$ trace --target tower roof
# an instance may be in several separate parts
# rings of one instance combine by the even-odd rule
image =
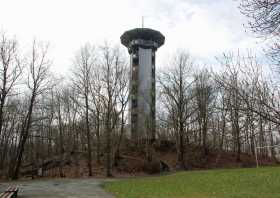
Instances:
[[[129,47],[129,45],[131,41],[139,39],[144,40],[156,42],[158,45],[158,47],[162,46],[164,44],[165,38],[161,32],[152,29],[146,28],[136,28],[125,32],[121,37],[121,43],[127,47]]]

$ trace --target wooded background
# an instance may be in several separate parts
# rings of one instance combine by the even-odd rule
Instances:
[[[237,162],[241,161],[242,154],[254,157],[256,153],[256,147],[274,145],[279,144],[279,128],[280,120],[279,101],[280,91],[275,79],[265,74],[268,69],[267,62],[261,61],[253,54],[249,52],[245,54],[234,52],[225,53],[218,57],[216,62],[203,67],[197,64],[198,60],[193,60],[189,52],[181,51],[174,52],[174,56],[161,67],[161,71],[157,71],[156,142],[151,141],[151,133],[144,134],[144,139],[138,142],[130,138],[130,134],[128,122],[129,110],[129,74],[128,55],[124,49],[107,43],[101,46],[87,43],[78,50],[74,57],[70,76],[56,76],[49,71],[52,63],[48,55],[48,44],[34,41],[32,47],[28,53],[20,52],[18,40],[2,33],[0,44],[0,176],[16,179],[24,172],[25,167],[32,166],[31,173],[41,167],[59,167],[59,176],[64,177],[64,166],[72,161],[78,168],[80,160],[86,160],[88,176],[93,176],[93,170],[95,164],[102,165],[107,176],[112,176],[114,168],[124,152],[132,147],[144,151],[146,161],[153,161],[155,157],[155,144],[163,142],[175,143],[177,162],[177,168],[186,169],[190,168],[189,159],[192,154],[189,150],[194,147],[199,148],[203,154],[199,157],[205,160],[210,153],[216,153],[216,161],[220,160],[222,153],[234,154]],[[274,43],[267,51],[267,56],[276,66],[273,71],[278,71],[279,49],[277,33],[279,33],[278,20],[275,16],[279,13],[279,1],[243,0],[240,9],[250,19],[249,28],[262,36],[273,35]],[[269,158],[277,162],[277,150],[273,148],[260,150],[260,156]]]

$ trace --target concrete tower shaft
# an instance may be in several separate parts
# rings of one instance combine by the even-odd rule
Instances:
[[[130,115],[131,135],[133,140],[137,141],[145,137],[151,139],[155,139],[155,92],[155,53],[158,48],[164,44],[165,38],[160,32],[151,29],[145,28],[137,28],[132,30],[126,31],[121,37],[121,43],[127,47],[130,55]]]

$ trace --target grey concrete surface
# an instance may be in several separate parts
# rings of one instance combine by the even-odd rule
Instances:
[[[0,183],[0,192],[4,191],[8,186],[12,185],[16,185],[19,189],[18,197],[21,198],[113,198],[114,196],[104,191],[101,186],[104,180],[96,179],[55,179],[53,180],[40,180],[22,181],[10,182]]]

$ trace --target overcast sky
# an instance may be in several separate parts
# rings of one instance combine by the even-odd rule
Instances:
[[[166,58],[170,56],[179,48],[186,49],[197,59],[205,63],[224,52],[238,49],[243,50],[251,49],[256,51],[260,51],[260,44],[253,35],[245,31],[243,25],[247,20],[241,15],[238,9],[238,1],[230,0],[116,0],[0,0],[0,29],[6,32],[10,35],[15,35],[23,47],[31,43],[33,38],[43,41],[47,41],[51,43],[50,54],[54,61],[53,70],[60,73],[64,73],[68,71],[71,66],[71,60],[77,50],[86,42],[97,44],[102,44],[106,40],[115,44],[120,43],[119,38],[124,31],[137,27],[141,27],[141,16],[145,16],[145,27],[157,29],[165,35],[166,39],[165,45],[158,50],[157,59],[157,66],[163,66]]]

